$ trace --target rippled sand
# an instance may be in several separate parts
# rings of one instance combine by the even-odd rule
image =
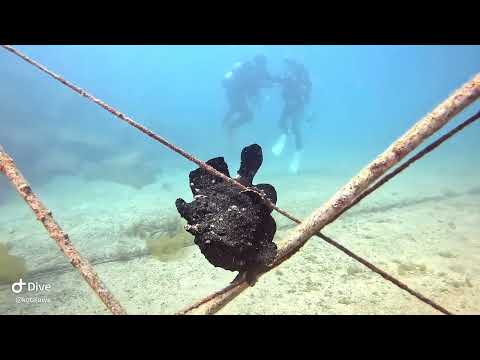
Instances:
[[[440,177],[433,174],[423,176],[418,172],[403,174],[322,231],[456,314],[480,314],[480,191],[477,177]],[[184,175],[160,178],[156,183],[139,190],[112,183],[100,181],[87,183],[75,178],[58,178],[47,186],[36,190],[82,254],[97,264],[95,268],[108,287],[131,314],[170,314],[229,283],[237,274],[212,267],[202,256],[196,246],[181,247],[173,256],[160,259],[147,255],[145,239],[128,232],[136,222],[158,223],[161,229],[176,216],[174,202],[177,197],[190,198]],[[249,289],[222,310],[219,314],[437,314],[437,312],[359,264],[318,238],[312,238],[300,252],[272,272],[262,277],[255,287]],[[51,284],[52,289],[47,293],[32,295],[48,297],[49,303],[17,304],[8,284],[0,285],[0,314],[104,314],[108,312],[78,273],[74,271],[27,207],[19,198],[1,205],[0,241],[11,245],[11,254],[24,257],[30,272],[25,279]],[[271,175],[267,173],[262,177],[276,186],[279,194],[279,206],[302,218],[320,205],[348,180],[348,176],[328,176],[309,172],[299,177]],[[277,225],[276,241],[285,237],[292,225],[288,220],[276,215]]]

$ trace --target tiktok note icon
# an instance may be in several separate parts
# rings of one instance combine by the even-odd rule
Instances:
[[[17,294],[21,292],[22,292],[24,284],[25,285],[27,284],[20,278],[18,282],[13,283],[11,287],[13,293]]]

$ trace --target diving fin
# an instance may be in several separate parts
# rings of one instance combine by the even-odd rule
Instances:
[[[302,152],[300,151],[296,151],[294,154],[292,161],[290,164],[289,168],[289,172],[293,174],[297,174],[299,170],[301,157]]]
[[[275,156],[279,156],[283,151],[285,147],[287,138],[287,134],[282,134],[272,148],[272,151]]]

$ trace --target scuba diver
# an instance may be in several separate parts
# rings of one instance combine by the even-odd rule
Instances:
[[[259,101],[260,90],[263,88],[273,87],[275,80],[269,73],[267,69],[267,61],[265,55],[256,55],[252,61],[241,63],[236,63],[231,71],[226,74],[223,80],[223,86],[226,90],[227,98],[229,107],[223,119],[223,124],[228,130],[230,140],[233,139],[234,130],[253,120],[254,115],[251,106]]]
[[[301,154],[303,149],[303,145],[301,133],[301,123],[304,117],[305,107],[309,103],[312,89],[312,85],[309,74],[305,66],[291,59],[285,59],[285,63],[287,67],[285,75],[278,80],[281,87],[284,104],[279,123],[282,133],[274,145],[272,151],[275,156],[279,156],[283,151],[287,140],[287,136],[290,132],[294,134],[296,150],[294,154],[293,159],[289,167],[290,172],[296,174],[299,170]]]

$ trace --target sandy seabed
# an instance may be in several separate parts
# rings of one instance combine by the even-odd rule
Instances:
[[[479,176],[450,177],[444,174],[422,174],[417,171],[401,175],[322,231],[329,236],[456,314],[480,314],[480,197]],[[146,252],[145,240],[127,233],[133,224],[145,221],[161,225],[178,216],[174,204],[176,197],[192,200],[185,174],[168,177],[164,176],[155,183],[138,190],[119,184],[101,181],[87,182],[75,177],[60,177],[37,189],[33,187],[81,253],[96,264],[95,268],[104,282],[130,314],[171,314],[228,284],[237,274],[209,265],[195,245],[181,248],[170,258],[159,259],[151,255],[135,256]],[[218,314],[437,314],[439,313],[318,238],[312,238],[295,256],[260,279],[258,283],[221,310]],[[0,242],[10,244],[11,254],[25,258],[29,271],[23,280],[52,285],[49,291],[12,294],[10,283],[0,285],[0,314],[109,314],[104,306],[76,271],[71,266],[30,210],[19,197],[0,206]],[[299,176],[263,176],[275,185],[279,194],[278,205],[300,218],[306,216],[330,197],[350,177],[310,173]],[[277,224],[276,242],[281,240],[293,226],[289,220],[274,213]],[[48,299],[27,303],[18,297]]]

